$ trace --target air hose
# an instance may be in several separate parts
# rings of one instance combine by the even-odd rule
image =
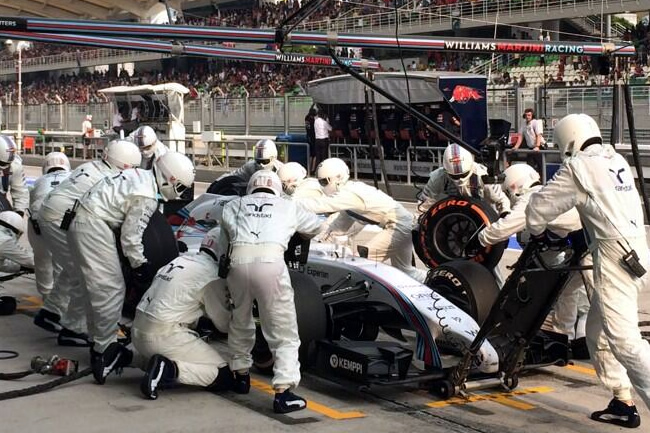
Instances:
[[[57,379],[41,384],[26,388],[0,393],[0,401],[41,393],[91,374],[92,370],[90,367],[79,372],[77,370],[78,365],[77,361],[61,358],[57,354],[48,358],[44,358],[39,356],[32,358],[29,370],[9,373],[0,373],[0,380],[14,380],[23,378],[36,373],[44,375],[49,374],[63,376]],[[12,359],[18,357],[18,352],[6,350],[0,350],[0,360]]]
[[[89,375],[92,373],[92,369],[89,367],[82,371],[50,381],[46,383],[37,385],[31,387],[0,393],[0,401],[38,394],[44,392],[48,391],[56,387],[76,380]]]

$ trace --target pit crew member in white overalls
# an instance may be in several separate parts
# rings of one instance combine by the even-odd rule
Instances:
[[[285,413],[306,408],[306,400],[292,392],[298,385],[301,377],[298,356],[300,343],[294,299],[294,294],[284,256],[290,238],[297,232],[307,237],[312,237],[319,233],[322,224],[316,215],[305,210],[294,201],[283,198],[281,182],[277,175],[268,169],[253,174],[249,182],[246,196],[234,199],[225,205],[219,245],[220,251],[230,251],[230,268],[227,277],[227,284],[234,306],[228,341],[232,354],[231,369],[236,373],[234,391],[247,394],[251,386],[248,371],[252,363],[251,351],[255,342],[255,325],[252,314],[253,300],[257,300],[261,328],[274,358],[272,386],[275,392],[273,406],[275,413]]]
[[[587,288],[591,305],[586,324],[587,342],[598,377],[614,396],[606,409],[592,413],[591,419],[631,428],[640,426],[640,418],[633,402],[630,390],[634,388],[650,409],[650,345],[642,338],[638,324],[638,298],[647,277],[648,255],[643,212],[633,174],[626,160],[609,145],[603,144],[599,127],[592,117],[585,114],[571,114],[560,120],[554,129],[554,141],[563,156],[567,158],[552,180],[540,191],[532,195],[526,211],[528,227],[532,235],[542,235],[548,227],[548,222],[570,209],[576,206],[588,235],[594,264],[594,289]]]
[[[35,323],[46,329],[50,326],[60,328],[57,343],[64,346],[86,346],[90,345],[87,333],[87,317],[89,313],[89,303],[68,244],[67,231],[61,228],[64,218],[72,212],[76,201],[97,182],[107,176],[115,176],[125,169],[137,167],[142,159],[137,146],[130,142],[122,140],[116,140],[109,143],[104,150],[101,160],[86,162],[78,167],[45,198],[38,214],[38,222],[42,235],[50,251],[57,252],[51,256],[55,266],[60,267],[59,283],[54,289],[61,292],[56,299],[67,299],[69,304],[59,305],[57,309],[63,312],[61,318],[43,307],[36,316]]]
[[[151,217],[158,207],[158,193],[165,201],[178,199],[185,190],[191,187],[195,175],[193,163],[184,155],[176,152],[169,152],[154,161],[153,170],[127,169],[116,175],[105,177],[87,191],[79,201],[78,209],[68,232],[68,242],[91,304],[92,320],[89,324],[89,333],[94,342],[91,352],[91,368],[96,381],[102,385],[110,372],[131,364],[132,352],[117,342],[118,322],[120,318],[126,289],[116,242],[115,230],[121,228],[120,240],[123,254],[128,261],[136,283],[143,283],[149,281],[151,273],[142,242],[142,237]]]
[[[70,174],[70,164],[66,155],[61,152],[50,152],[45,158],[42,169],[43,175],[36,180],[30,191],[30,203],[27,230],[28,239],[34,253],[36,287],[43,299],[42,312],[47,312],[60,318],[67,307],[69,298],[66,291],[58,288],[60,283],[59,278],[62,270],[59,264],[53,261],[51,251],[41,231],[38,219],[38,214],[45,198],[52,190],[60,185]],[[39,312],[34,320],[37,325],[51,332],[60,332],[61,326],[57,323],[46,321],[47,314]]]
[[[158,396],[158,389],[176,382],[188,385],[200,386],[211,392],[230,390],[233,385],[233,374],[227,363],[214,347],[202,340],[197,333],[188,328],[211,309],[206,308],[206,298],[213,290],[225,295],[225,281],[218,278],[218,263],[221,253],[216,249],[220,228],[215,228],[205,235],[198,253],[182,255],[160,269],[138,305],[132,331],[132,341],[139,357],[145,357],[148,361],[144,376],[141,382],[141,391],[146,398],[155,400]],[[230,314],[228,310],[224,310],[220,317],[210,317],[214,323],[223,322],[226,327],[216,325],[227,332]]]

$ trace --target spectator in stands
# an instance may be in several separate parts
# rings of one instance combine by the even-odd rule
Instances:
[[[519,78],[519,87],[526,87],[527,82],[526,81],[525,75],[522,73]]]
[[[329,134],[332,129],[327,120],[327,114],[319,112],[316,116],[314,123],[315,145],[315,158],[312,162],[311,170],[311,174],[315,173],[318,166],[321,162],[329,157]]]
[[[87,159],[87,155],[88,149],[91,143],[91,139],[93,136],[94,132],[92,124],[92,114],[87,114],[81,126],[82,130],[83,150],[83,159]]]
[[[513,146],[513,150],[519,149],[521,145],[525,142],[526,148],[535,151],[535,153],[529,153],[526,159],[527,163],[533,167],[541,176],[542,170],[542,166],[541,155],[539,151],[545,148],[545,141],[543,137],[543,124],[541,120],[536,118],[534,110],[531,108],[527,108],[524,112],[523,117],[525,120],[519,131],[519,135],[516,142]]]

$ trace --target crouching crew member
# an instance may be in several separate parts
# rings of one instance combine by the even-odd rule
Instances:
[[[207,233],[197,254],[180,256],[159,270],[149,288],[138,305],[132,331],[132,340],[137,353],[149,360],[141,384],[141,391],[146,398],[155,400],[158,396],[158,389],[175,382],[203,387],[212,392],[228,390],[233,386],[233,375],[227,363],[215,349],[203,340],[193,331],[188,328],[211,309],[205,307],[206,299],[215,299],[206,297],[208,291],[217,291],[224,296],[222,300],[225,304],[225,281],[219,279],[217,266],[220,254],[217,250],[217,239],[220,229],[216,228]],[[229,317],[210,318],[216,323],[228,321]]]

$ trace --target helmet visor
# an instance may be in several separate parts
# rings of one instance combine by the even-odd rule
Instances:
[[[179,197],[186,191],[191,187],[189,187],[181,183],[177,183],[174,185],[174,189],[176,193]]]
[[[321,187],[325,187],[330,184],[330,179],[328,178],[320,178],[322,179],[318,179],[318,181]]]
[[[465,172],[457,174],[449,174],[448,172],[448,176],[453,180],[459,181],[464,179],[465,178],[469,175],[469,171],[467,172]]]

